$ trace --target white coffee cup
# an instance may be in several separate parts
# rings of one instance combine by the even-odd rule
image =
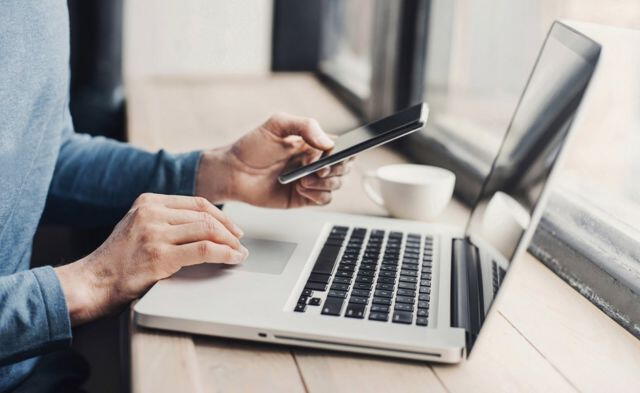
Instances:
[[[455,184],[455,173],[439,167],[411,164],[396,164],[381,167],[376,170],[366,173],[362,183],[366,193],[371,200],[387,209],[393,217],[427,221],[435,219],[445,209],[452,197]],[[374,182],[378,183],[379,193],[374,186]]]

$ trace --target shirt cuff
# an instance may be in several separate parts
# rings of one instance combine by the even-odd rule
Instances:
[[[45,266],[31,270],[37,281],[42,295],[46,312],[49,330],[49,338],[51,345],[69,345],[71,341],[72,333],[69,313],[64,295],[58,277],[51,266]]]
[[[177,161],[179,164],[179,175],[180,177],[179,188],[175,193],[179,195],[186,195],[191,196],[195,195],[196,181],[197,174],[202,155],[202,151],[195,151],[193,152],[185,153],[176,155]]]

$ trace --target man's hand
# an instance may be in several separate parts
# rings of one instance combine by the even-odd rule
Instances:
[[[118,224],[111,235],[96,251],[79,261],[56,268],[65,296],[73,325],[83,323],[116,310],[144,293],[158,280],[169,277],[183,266],[206,262],[232,264],[241,263],[249,253],[239,240],[243,232],[229,220],[223,213],[204,198],[150,194],[143,194],[136,201],[129,212]]]
[[[344,162],[319,171],[287,185],[280,184],[277,178],[284,170],[313,162],[334,145],[333,140],[323,131],[315,120],[284,114],[276,114],[261,126],[242,137],[231,146],[207,151],[203,155],[197,178],[196,193],[214,202],[223,202],[227,200],[237,200],[263,207],[290,208],[311,205],[323,205],[331,202],[332,192],[341,187],[341,176],[349,172],[350,162]]]

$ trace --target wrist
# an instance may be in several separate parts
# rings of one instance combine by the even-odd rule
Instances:
[[[212,149],[203,152],[201,160],[196,177],[196,184],[195,195],[204,197],[213,203],[222,203],[226,201],[238,199],[234,187],[234,170],[230,162],[229,151],[229,147],[222,147],[224,148]]]
[[[95,280],[91,271],[83,259],[69,264],[58,267],[54,269],[58,277],[64,294],[67,307],[72,325],[77,325],[91,320],[97,317],[97,297],[92,284]]]

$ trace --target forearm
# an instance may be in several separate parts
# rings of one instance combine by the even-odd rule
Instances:
[[[84,227],[91,226],[111,225],[118,221],[130,207],[136,197],[145,192],[182,195],[192,195],[195,191],[195,178],[200,159],[201,152],[195,152],[175,155],[162,151],[151,153],[123,143],[99,137],[77,134],[70,130],[65,135],[65,140],[62,144],[51,183],[46,206],[43,216],[43,221]]]
[[[69,345],[71,338],[70,324],[64,296],[57,278],[51,267],[44,267],[0,277],[0,343],[0,365],[10,364],[15,362]]]

